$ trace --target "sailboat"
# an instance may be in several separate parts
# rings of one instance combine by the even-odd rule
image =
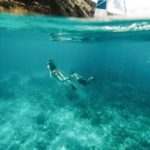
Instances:
[[[106,0],[98,0],[95,11],[94,18],[106,18],[107,16],[107,8],[106,10],[107,5]]]
[[[101,18],[99,19],[113,18],[119,18],[117,17],[121,18],[125,16],[123,14],[123,16],[119,14],[117,14],[110,12],[107,10],[107,6],[108,0],[98,0],[95,11],[94,16],[94,18],[99,18],[97,19]],[[125,12],[126,14],[126,9],[125,2],[124,0],[124,6]]]

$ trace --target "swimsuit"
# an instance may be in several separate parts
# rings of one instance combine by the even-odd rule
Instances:
[[[88,85],[87,84],[87,81],[81,78],[77,80],[78,83],[84,86]]]
[[[54,70],[53,73],[54,75],[58,75],[59,73],[59,71],[58,70]]]

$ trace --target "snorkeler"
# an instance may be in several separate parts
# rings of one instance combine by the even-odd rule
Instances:
[[[62,82],[67,81],[71,86],[73,90],[77,90],[74,85],[70,82],[69,78],[65,77],[64,76],[60,71],[60,69],[59,71],[55,65],[52,60],[49,60],[47,63],[47,67],[49,70],[50,74],[50,78],[52,78],[52,73],[56,78],[57,79]]]
[[[71,77],[74,78],[77,83],[83,86],[87,86],[87,84],[88,84],[92,81],[90,80],[95,80],[98,78],[91,77],[87,80],[86,80],[72,70],[69,72],[71,73]]]

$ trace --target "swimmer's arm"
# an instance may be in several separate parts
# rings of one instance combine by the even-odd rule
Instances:
[[[50,77],[52,80],[52,73],[50,69]]]
[[[50,69],[50,66],[48,64],[47,67],[49,70],[51,80],[52,78],[52,73]]]

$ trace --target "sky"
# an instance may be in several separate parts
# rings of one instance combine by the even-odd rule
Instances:
[[[150,0],[107,0],[108,1],[107,5],[107,9],[108,11],[113,13],[116,14],[124,14],[125,12],[124,1],[125,1],[126,10],[127,10],[126,12],[127,16],[140,17],[150,17]],[[91,1],[97,2],[97,0],[93,0]]]

